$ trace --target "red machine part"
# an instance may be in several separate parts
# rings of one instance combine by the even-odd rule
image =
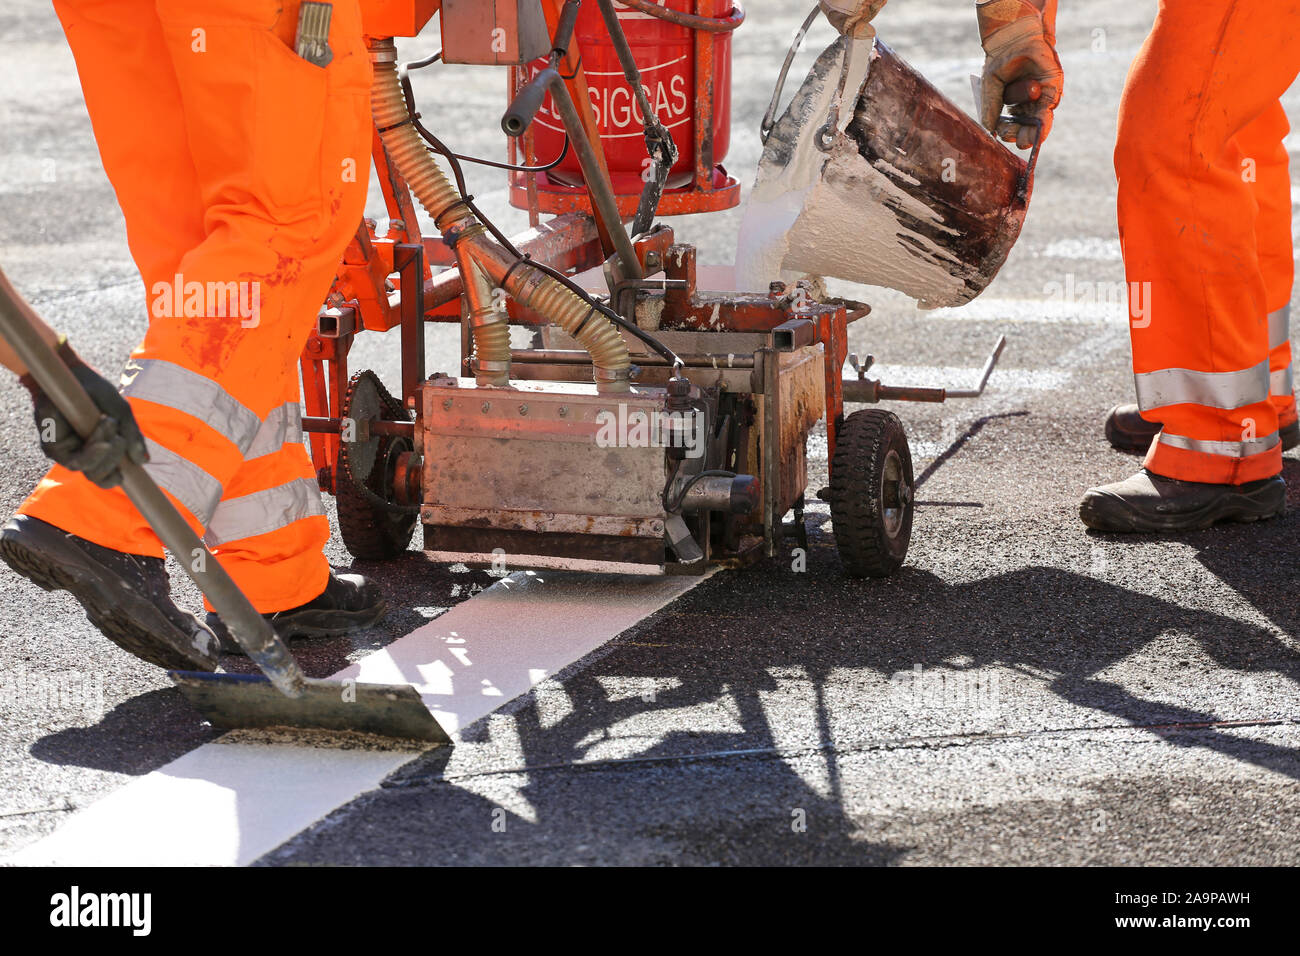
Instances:
[[[731,101],[731,33],[745,17],[741,6],[731,0],[639,0],[633,5],[615,4],[649,99],[660,121],[669,129],[680,152],[658,210],[665,215],[712,211],[736,206],[740,198],[739,184],[721,165],[729,147]],[[648,166],[641,113],[628,85],[597,5],[585,3],[578,16],[575,35],[590,100],[621,212],[630,217],[636,208]],[[536,203],[542,212],[560,212],[591,209],[577,158],[572,151],[556,168],[536,175]],[[528,163],[547,162],[560,154],[564,141],[564,129],[548,95],[532,126],[524,150]],[[512,175],[511,203],[519,208],[529,208],[528,175]],[[544,59],[529,64],[515,83],[529,79],[546,66]],[[656,6],[668,20],[642,11]]]
[[[368,36],[416,37],[424,26],[440,8],[440,0],[363,0],[361,5],[363,32]]]

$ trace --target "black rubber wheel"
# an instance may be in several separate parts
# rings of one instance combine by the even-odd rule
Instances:
[[[343,471],[336,476],[336,497],[339,533],[348,552],[356,558],[367,560],[387,560],[402,554],[408,549],[418,518],[417,514],[385,511],[370,503]],[[366,484],[372,492],[387,500],[393,499],[393,481],[398,454],[412,450],[412,443],[404,437],[388,437],[381,441],[372,472]]]
[[[838,431],[836,450],[831,464],[829,497],[837,549],[846,572],[853,577],[886,577],[901,567],[909,546],[913,515],[913,473],[910,451],[902,423],[894,413],[873,407],[855,412],[844,419]]]

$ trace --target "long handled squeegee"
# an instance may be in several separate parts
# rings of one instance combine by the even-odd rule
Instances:
[[[367,733],[447,744],[450,739],[410,685],[369,684],[306,678],[284,643],[257,611],[142,467],[126,460],[121,467],[125,493],[173,555],[186,558],[179,562],[211,603],[242,648],[265,676],[176,671],[168,672],[195,709],[215,726],[225,728],[285,727]],[[89,436],[101,417],[97,407],[53,349],[42,340],[32,321],[35,314],[26,302],[0,284],[0,331],[42,388],[81,436]]]

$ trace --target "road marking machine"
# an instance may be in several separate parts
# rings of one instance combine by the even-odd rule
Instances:
[[[656,216],[716,212],[740,204],[740,183],[722,167],[730,138],[730,45],[745,12],[729,0],[376,0],[363,6],[372,66],[373,157],[389,218],[382,235],[373,219],[359,223],[301,359],[307,432],[320,486],[337,497],[340,536],[354,557],[380,560],[405,552],[419,523],[425,552],[442,562],[630,574],[701,573],[712,564],[742,564],[773,556],[786,534],[805,547],[809,434],[825,421],[830,483],[813,493],[829,502],[836,545],[847,575],[886,576],[903,564],[915,505],[911,456],[902,423],[876,406],[845,414],[845,402],[941,401],[980,394],[1003,348],[999,339],[974,390],[885,386],[848,349],[847,326],[870,312],[867,305],[826,297],[821,275],[901,288],[927,305],[961,304],[979,293],[1002,265],[1023,223],[1038,147],[1025,162],[1012,155],[873,36],[842,38],[823,53],[784,112],[777,109],[791,48],[762,128],[764,150],[735,269],[713,271]],[[449,741],[412,687],[306,679],[274,632],[213,560],[186,566],[265,676],[174,673],[193,705],[219,727],[294,726]],[[461,157],[422,123],[408,74],[440,61],[508,69],[511,95],[500,123],[509,145],[509,197],[529,214],[530,230],[509,238],[480,210],[465,184]],[[0,325],[80,433],[89,435],[98,418],[89,398],[35,335],[22,302],[2,296]],[[128,493],[174,554],[208,554],[186,523],[137,465],[123,467]],[[349,371],[349,352],[359,333],[399,331],[402,371],[392,393],[372,371]],[[425,362],[426,323],[461,325],[461,367],[428,373]],[[416,36],[439,13],[443,51],[422,61],[400,64],[394,38]],[[534,329],[530,348],[512,346],[511,325]],[[417,203],[438,231],[422,235]]]
[[[888,576],[904,561],[912,525],[913,471],[904,429],[895,414],[875,407],[845,414],[845,402],[936,401],[980,392],[887,386],[865,375],[844,381],[848,324],[869,313],[867,305],[826,298],[816,280],[775,276],[759,291],[714,291],[696,251],[653,217],[720,210],[740,203],[739,183],[721,165],[728,146],[731,42],[745,12],[729,0],[443,0],[377,4],[367,25],[373,68],[374,158],[390,219],[383,235],[370,220],[358,228],[302,360],[307,430],[321,487],[337,497],[341,536],[353,556],[378,560],[404,551],[420,523],[425,551],[439,560],[485,566],[503,555],[510,566],[644,574],[689,572],[771,556],[787,531],[804,541],[808,433],[825,420],[830,482],[812,492],[829,502],[842,566],[852,576]],[[822,158],[795,230],[814,238],[834,226],[808,199],[822,195],[892,210],[888,242],[925,268],[944,263],[962,302],[980,291],[1001,264],[1023,220],[1033,166],[1012,155],[878,42],[867,38],[865,55],[845,38],[825,53],[783,116],[766,120],[765,167],[787,170],[803,139],[815,137]],[[460,157],[421,122],[407,74],[439,60],[507,67],[513,93],[500,124],[510,144],[509,199],[529,212],[532,228],[513,239],[501,233],[466,192]],[[357,334],[400,329],[401,379],[392,393],[368,370],[349,375],[348,352]],[[460,323],[463,368],[428,373],[423,331],[428,322]],[[443,52],[400,66],[394,38],[416,34],[440,8]],[[953,152],[983,172],[953,184],[926,166]],[[534,348],[511,348],[510,325],[535,326]],[[792,258],[804,272],[819,256],[806,243]],[[416,204],[426,211],[440,234],[421,235]],[[880,182],[853,181],[860,166]]]

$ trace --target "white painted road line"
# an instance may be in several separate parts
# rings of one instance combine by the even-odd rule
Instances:
[[[336,678],[381,683],[411,683],[448,733],[455,732],[529,690],[532,686],[598,647],[684,593],[708,576],[633,577],[543,571],[516,573],[416,631],[337,673]]]
[[[1123,283],[1086,283],[1080,280],[1066,297],[1063,281],[1059,291],[1055,287],[1045,290],[1041,299],[977,299],[962,306],[930,310],[921,313],[921,317],[954,321],[1002,321],[1010,323],[1037,323],[1091,325],[1125,325],[1127,321],[1127,304]]]
[[[1053,240],[1036,255],[1086,262],[1105,261],[1122,262],[1121,247],[1117,236],[1103,237],[1076,236]]]
[[[200,747],[79,812],[54,833],[9,858],[18,865],[246,865],[365,792],[422,752],[325,749],[280,742],[250,742],[228,735]],[[551,572],[517,572],[415,631],[334,675],[364,681],[411,683],[450,734],[464,728],[595,649],[686,592],[709,576],[627,577]]]

